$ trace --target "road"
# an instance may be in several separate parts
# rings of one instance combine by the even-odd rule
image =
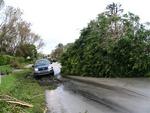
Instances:
[[[50,91],[46,90],[46,98],[47,104],[49,111],[49,113],[150,113],[150,79],[143,78],[115,79],[107,79],[77,78],[81,80],[80,82],[75,80],[69,80],[66,82],[62,84],[54,90]],[[89,82],[84,82],[87,81]]]

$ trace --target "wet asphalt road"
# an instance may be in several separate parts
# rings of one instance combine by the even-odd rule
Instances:
[[[76,81],[70,80],[64,83],[59,85],[56,89],[49,91],[48,89],[46,92],[46,98],[47,106],[49,110],[48,113],[150,113],[150,80],[144,79],[139,79],[141,78],[137,79],[124,79],[116,80],[114,79],[106,81],[99,81],[102,83],[106,82],[105,83],[104,85],[94,85]],[[121,85],[124,84],[126,85]]]

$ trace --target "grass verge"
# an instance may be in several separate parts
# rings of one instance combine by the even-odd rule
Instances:
[[[0,66],[0,72],[4,74],[8,74],[7,75],[12,72],[12,67],[9,65],[2,65],[4,66]]]
[[[43,113],[45,106],[45,97],[44,92],[45,94],[45,88],[40,86],[37,82],[37,81],[33,79],[33,78],[29,76],[27,77],[31,71],[26,69],[26,70],[19,72],[11,74],[7,76],[2,77],[1,83],[0,86],[0,95],[8,95],[33,105],[33,106],[34,107],[30,108],[15,104],[11,104],[6,102],[2,100],[0,100],[0,113]]]

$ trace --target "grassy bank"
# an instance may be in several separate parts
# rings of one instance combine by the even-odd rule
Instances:
[[[4,66],[0,66],[0,72],[3,74],[7,74],[7,75],[12,72],[12,67],[9,65],[2,65]]]
[[[44,94],[45,89],[38,84],[36,80],[29,76],[27,78],[27,74],[28,76],[30,72],[30,70],[24,70],[24,71],[11,74],[7,76],[2,77],[1,83],[0,86],[0,95],[7,95],[8,95],[22,101],[33,105],[33,107],[26,107],[21,105],[9,103],[5,102],[7,101],[1,100],[0,99],[0,113],[43,113],[45,106],[45,98]],[[1,99],[2,99],[2,96],[0,98]]]

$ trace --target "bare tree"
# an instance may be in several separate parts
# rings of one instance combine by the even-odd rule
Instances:
[[[3,19],[1,23],[0,24],[0,51],[1,55],[2,53],[14,55],[15,54],[18,47],[23,47],[20,45],[25,45],[29,44],[32,45],[32,44],[36,46],[36,50],[37,49],[41,48],[44,44],[43,40],[41,39],[39,35],[32,32],[31,31],[31,24],[28,22],[24,21],[21,17],[23,13],[22,12],[20,9],[17,9],[10,6],[8,6],[4,11],[3,15]]]

